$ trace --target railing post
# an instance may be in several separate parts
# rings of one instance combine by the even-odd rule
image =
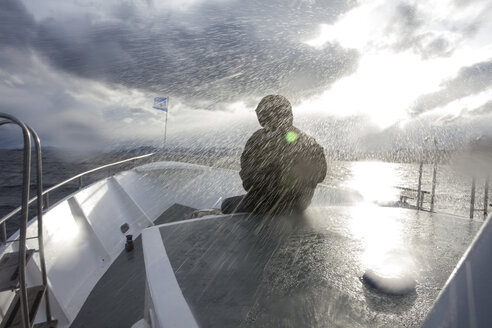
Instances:
[[[490,176],[487,176],[485,181],[484,194],[484,209],[483,211],[484,215],[484,219],[486,219],[488,214],[488,199],[489,181]]]
[[[21,325],[25,327],[30,327],[29,308],[28,304],[25,268],[26,264],[26,239],[29,204],[30,180],[31,158],[31,135],[26,125],[14,117],[0,112],[0,118],[8,120],[0,122],[0,125],[10,123],[17,124],[22,130],[24,143],[23,154],[23,167],[22,190],[21,213],[19,229],[19,240],[18,269],[19,287],[21,318]]]
[[[46,211],[49,207],[50,206],[49,201],[49,193],[46,193],[44,197],[44,208]]]
[[[477,177],[473,176],[472,181],[471,193],[470,208],[470,218],[471,220],[474,216],[474,212],[475,194],[476,182],[476,178]]]
[[[36,160],[37,204],[37,217],[39,253],[41,270],[42,279],[44,288],[48,287],[46,267],[45,260],[44,243],[43,230],[43,191],[42,168],[42,156],[41,145],[40,140],[36,132],[28,126],[27,127],[30,132],[35,143],[36,156]],[[46,317],[48,322],[52,321],[51,320],[51,309],[49,299],[48,292],[46,289],[44,296],[45,301]]]
[[[437,158],[434,164],[433,172],[432,187],[431,194],[430,207],[430,211],[432,212],[434,211],[435,193],[436,185],[437,167]]]
[[[82,182],[83,184],[82,177],[81,175],[79,178],[78,187],[78,189],[81,189],[82,187]]]
[[[424,197],[421,194],[422,172],[423,174],[423,162],[421,159],[419,166],[419,175],[418,180],[417,199],[417,208],[419,211],[422,207],[422,200],[420,200]]]
[[[1,225],[1,244],[4,245],[5,245],[7,240],[6,224],[4,221]]]

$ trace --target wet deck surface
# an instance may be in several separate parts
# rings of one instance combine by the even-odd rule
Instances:
[[[166,250],[183,293],[200,327],[414,327],[419,327],[448,277],[480,226],[479,222],[411,210],[370,206],[311,208],[303,218],[264,218],[241,216],[225,217],[164,227],[160,228]],[[373,261],[381,260],[387,253],[413,259],[418,277],[416,291],[406,295],[394,296],[381,293],[363,284],[360,279],[366,267]]]
[[[131,327],[134,323],[143,318],[144,312],[145,282],[145,271],[141,237],[140,236],[134,240],[134,250],[130,252],[123,251],[95,286],[71,327],[116,327],[120,328]],[[195,209],[178,204],[174,204],[155,220],[154,224],[162,224],[191,218],[191,214]]]

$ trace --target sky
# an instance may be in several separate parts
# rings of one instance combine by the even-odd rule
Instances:
[[[389,150],[422,146],[426,137],[435,137],[440,147],[451,149],[461,146],[481,135],[492,135],[492,3],[487,0],[392,1],[372,0],[361,1],[345,0],[324,1],[306,0],[284,1],[194,0],[136,1],[50,0],[1,0],[0,5],[0,111],[16,116],[37,130],[44,146],[86,150],[100,150],[162,145],[165,114],[152,108],[153,97],[170,96],[167,138],[169,146],[200,147],[241,147],[258,126],[254,111],[259,99],[268,94],[282,94],[290,100],[294,108],[295,125],[317,138],[326,149],[369,150]],[[1,127],[0,148],[18,147],[21,134],[12,127]]]

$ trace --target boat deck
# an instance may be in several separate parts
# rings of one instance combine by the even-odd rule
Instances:
[[[301,217],[262,218],[241,214],[214,217],[168,225],[167,223],[190,218],[194,208],[175,204],[163,213],[155,222],[159,231],[177,281],[195,319],[200,327],[327,327],[419,327],[459,259],[480,227],[481,222],[459,219],[433,213],[394,208],[370,207],[341,207],[311,208]],[[130,327],[144,316],[145,272],[141,238],[135,239],[135,250],[129,253],[123,251],[96,285],[71,327]],[[382,293],[364,284],[360,278],[371,260],[392,252],[412,257],[419,275],[416,290],[406,295],[390,295]]]
[[[360,206],[362,207],[341,207],[311,208],[303,217],[277,218],[264,218],[241,215],[216,217],[193,222],[169,225],[158,227],[173,270],[184,297],[197,323],[201,327],[419,327],[444,284],[480,226],[480,222],[452,218],[447,216],[404,209]],[[412,259],[418,277],[416,290],[406,295],[390,295],[382,293],[364,284],[360,279],[367,265],[388,255]]]
[[[143,318],[144,310],[145,286],[145,271],[141,237],[140,236],[134,240],[134,250],[130,252],[123,251],[113,263],[96,285],[76,318],[70,327],[131,327],[134,323]],[[178,204],[174,204],[153,222],[157,225],[191,218],[191,214],[196,209]]]

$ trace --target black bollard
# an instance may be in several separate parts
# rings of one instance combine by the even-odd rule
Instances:
[[[127,252],[129,252],[133,250],[134,248],[133,240],[132,239],[132,235],[126,235],[126,239],[127,239],[126,241],[125,248]]]

